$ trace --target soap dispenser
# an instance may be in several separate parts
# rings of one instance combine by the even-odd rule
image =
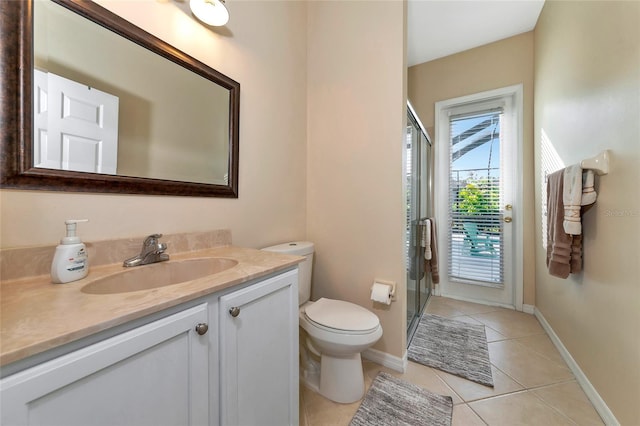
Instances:
[[[66,220],[66,237],[62,238],[59,245],[56,248],[51,268],[51,278],[54,283],[65,283],[82,279],[87,276],[89,268],[88,254],[85,245],[76,234],[77,223],[88,222],[87,218],[80,220]]]

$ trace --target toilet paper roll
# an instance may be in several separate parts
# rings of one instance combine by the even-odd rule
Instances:
[[[371,300],[384,304],[390,305],[392,296],[391,297],[392,286],[385,284],[374,282],[373,287],[372,285]]]

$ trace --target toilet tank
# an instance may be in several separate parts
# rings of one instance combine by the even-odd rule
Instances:
[[[311,291],[311,280],[314,246],[313,242],[297,241],[295,242],[290,242],[263,248],[262,250],[300,256],[304,256],[305,260],[299,264],[299,305],[301,305],[310,299]]]

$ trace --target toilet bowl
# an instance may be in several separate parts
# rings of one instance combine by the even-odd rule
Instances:
[[[311,271],[314,249],[313,242],[292,242],[264,248],[263,250],[304,256],[306,260],[299,265],[299,322],[301,330],[300,346],[301,366],[301,381],[307,386],[327,398],[339,403],[350,403],[361,399],[364,394],[364,379],[361,358],[361,353],[379,340],[383,332],[378,317],[370,311],[354,303],[326,298],[321,298],[314,302],[309,301],[311,292]]]

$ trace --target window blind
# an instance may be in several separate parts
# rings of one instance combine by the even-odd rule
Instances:
[[[413,210],[413,201],[411,196],[412,192],[413,179],[412,166],[413,158],[412,153],[413,131],[413,126],[408,125],[406,129],[405,142],[406,157],[405,168],[406,189],[405,198],[405,235],[405,260],[407,271],[410,270],[412,253],[411,252],[411,230]]]
[[[448,269],[450,280],[502,288],[504,273],[503,250],[503,226],[501,210],[501,185],[499,148],[501,129],[502,107],[487,110],[450,116],[450,169],[449,192],[449,221],[448,234],[449,246]]]

